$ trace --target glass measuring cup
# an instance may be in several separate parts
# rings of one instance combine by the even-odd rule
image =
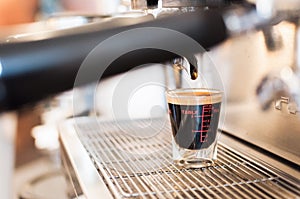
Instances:
[[[173,159],[175,164],[190,168],[199,168],[209,166],[213,164],[213,162],[216,158],[217,153],[216,149],[217,139],[216,141],[219,120],[222,97],[223,93],[221,91],[213,89],[195,88],[189,89],[178,89],[166,91],[170,120],[172,131]]]

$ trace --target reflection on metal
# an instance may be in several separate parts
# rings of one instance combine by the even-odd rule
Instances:
[[[281,98],[275,101],[275,109],[280,110],[282,110],[282,104],[287,104],[287,107],[288,113],[293,114],[295,115],[298,111],[297,104],[294,102],[289,100],[291,99],[287,97],[281,97]]]
[[[289,98],[287,97],[281,97],[281,99],[276,101],[275,103],[275,107],[277,110],[281,110],[282,108],[282,103],[288,104],[289,102]]]
[[[0,62],[0,76],[1,76],[3,69],[3,67],[1,63],[1,59]]]
[[[270,51],[275,51],[281,49],[283,45],[282,36],[278,29],[276,27],[272,26],[268,27],[267,27],[262,30],[264,36],[266,48]]]
[[[196,0],[162,0],[162,6],[165,7],[199,7],[214,6],[212,7],[220,6],[224,6],[226,3],[226,1],[222,0],[212,0],[208,1]]]
[[[1,197],[4,198],[13,198],[13,183],[14,169],[15,153],[15,149],[14,145],[15,141],[17,122],[17,113],[15,112],[8,112],[0,114],[0,163],[1,161],[0,168],[0,174],[1,178],[0,185],[0,189]]]
[[[289,106],[292,108],[289,108],[290,113],[294,114],[298,111],[294,108],[300,105],[300,69],[299,71],[300,65],[299,60],[300,60],[299,56],[300,46],[300,27],[297,21],[294,37],[292,41],[293,46],[295,50],[293,52],[293,63],[288,67],[283,67],[280,71],[280,73],[275,75],[270,73],[262,80],[258,86],[257,93],[258,97],[263,108],[267,109],[269,106],[271,101],[279,99],[283,96],[287,96],[291,99],[289,101],[295,102],[295,107]]]
[[[145,0],[131,0],[131,9],[136,10],[140,10],[147,9],[147,1]]]

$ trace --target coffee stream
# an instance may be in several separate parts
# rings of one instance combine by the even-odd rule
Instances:
[[[198,76],[198,71],[197,67],[190,63],[190,76],[192,80],[196,80]]]

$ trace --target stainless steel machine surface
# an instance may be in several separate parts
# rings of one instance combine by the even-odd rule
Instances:
[[[60,137],[64,164],[74,190],[73,197],[83,195],[87,198],[200,198],[300,198],[299,119],[300,93],[299,87],[300,77],[299,45],[300,7],[298,0],[287,0],[261,1],[257,0],[256,6],[250,5],[243,1],[241,8],[212,10],[205,6],[203,10],[155,19],[151,14],[132,18],[110,18],[72,28],[28,34],[14,35],[1,41],[0,50],[0,112],[15,110],[28,103],[34,103],[50,95],[73,88],[81,64],[86,57],[99,43],[119,33],[137,28],[146,27],[168,28],[186,34],[214,53],[214,47],[228,52],[218,57],[221,61],[217,64],[224,80],[228,102],[226,124],[220,129],[224,131],[219,143],[219,156],[215,166],[196,170],[189,170],[172,166],[170,158],[169,129],[158,120],[149,125],[147,121],[104,122],[98,123],[93,117],[85,118],[77,118],[62,125]],[[129,54],[113,64],[105,77],[126,71],[138,65],[149,63],[155,58],[159,63],[175,58],[174,54],[167,53],[163,56],[161,51],[150,51],[148,60],[144,52]],[[121,43],[130,50],[135,46],[177,42],[170,36],[153,35],[153,37],[137,37],[110,44],[104,51],[108,54],[114,54]],[[99,61],[91,64],[93,70],[75,86],[98,81]],[[236,48],[231,48],[243,33],[248,41]],[[137,125],[150,126],[145,135],[135,130]],[[262,110],[260,105],[272,104],[274,109]],[[287,22],[288,28],[276,29]],[[135,134],[124,134],[123,129],[129,130]],[[274,77],[267,81],[263,80],[269,76]],[[190,55],[200,51],[186,52]],[[262,28],[262,32],[255,31]],[[247,33],[254,31],[253,35]]]
[[[87,198],[209,198],[298,198],[300,194],[300,173],[294,164],[286,164],[286,162],[257,151],[253,146],[249,147],[244,143],[238,141],[223,133],[218,143],[218,159],[214,166],[201,169],[186,169],[173,166],[171,159],[171,133],[168,121],[162,118],[115,122],[105,121],[99,121],[91,116],[84,118],[76,118],[65,123],[61,127],[61,142],[63,150],[63,160],[74,189],[77,196],[82,194]],[[140,131],[142,126],[146,131]]]

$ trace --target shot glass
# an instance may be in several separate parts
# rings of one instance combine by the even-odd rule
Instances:
[[[189,168],[200,168],[213,165],[214,161],[216,160],[217,154],[216,143],[217,145],[217,135],[222,97],[223,93],[219,90],[202,88],[192,88],[188,89],[178,89],[166,91],[166,98],[167,98],[170,121],[172,129],[173,160],[175,164]]]

